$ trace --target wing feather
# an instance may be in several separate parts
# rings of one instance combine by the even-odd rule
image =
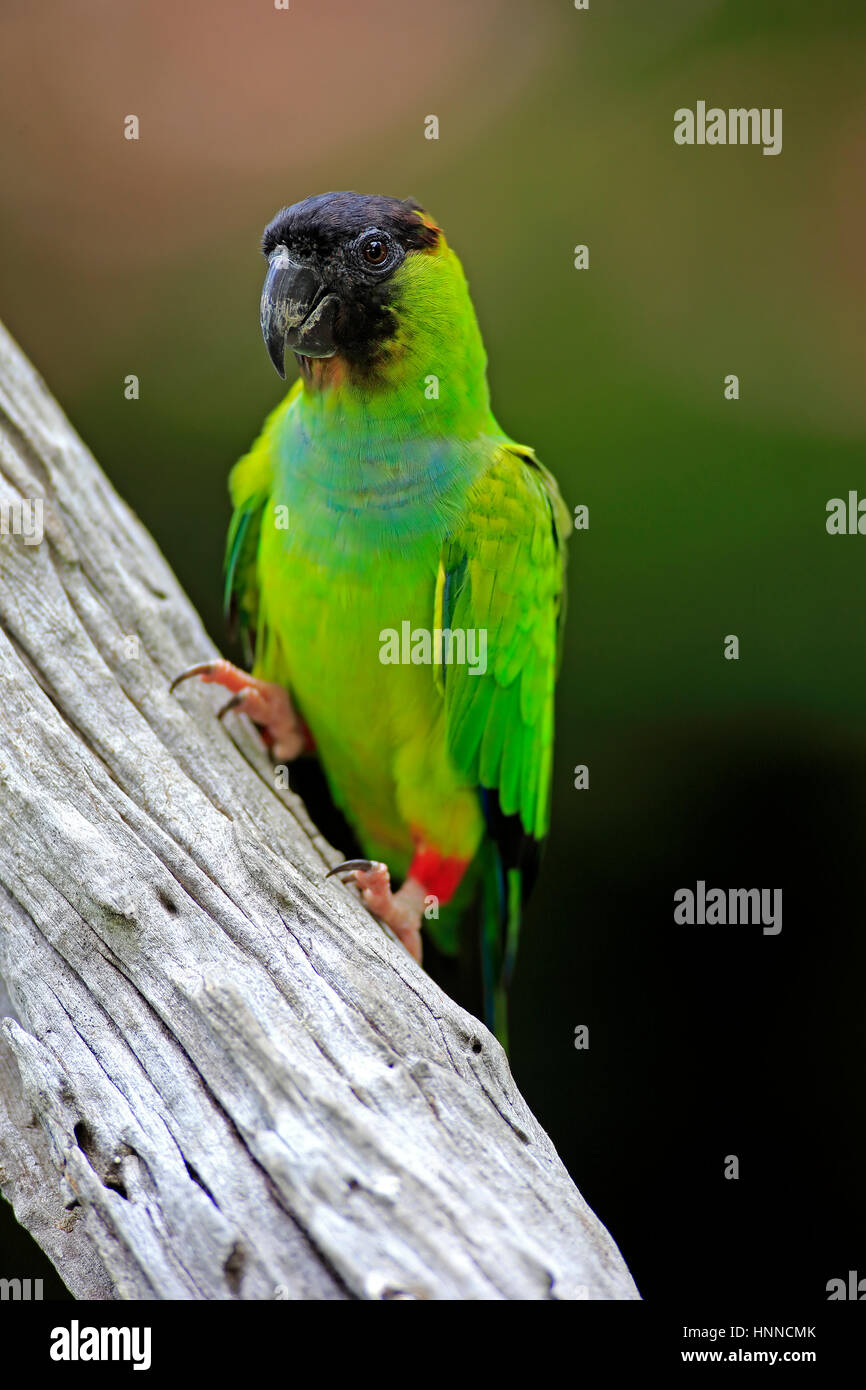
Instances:
[[[442,552],[441,625],[486,633],[487,668],[482,675],[467,665],[451,665],[443,675],[448,747],[458,766],[488,792],[495,792],[505,817],[518,816],[523,835],[541,841],[548,826],[553,734],[553,696],[565,591],[565,544],[570,519],[554,479],[527,448],[499,446],[494,462],[473,490],[462,523],[447,539]]]
[[[226,545],[224,602],[226,615],[232,628],[239,630],[248,664],[252,666],[256,651],[264,646],[259,626],[258,556],[263,515],[274,494],[274,432],[301,389],[300,380],[281,404],[269,417],[251,450],[238,460],[231,472],[229,485],[233,509]]]

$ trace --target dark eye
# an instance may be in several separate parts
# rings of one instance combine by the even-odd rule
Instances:
[[[362,245],[362,254],[365,261],[370,265],[376,267],[381,266],[387,259],[390,250],[387,243],[382,237],[371,237]]]

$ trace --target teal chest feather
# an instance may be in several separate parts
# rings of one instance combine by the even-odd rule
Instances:
[[[484,464],[484,455],[476,441],[359,436],[338,427],[310,429],[299,410],[286,420],[275,475],[275,498],[287,508],[285,535],[287,553],[297,548],[311,558],[320,558],[334,573],[392,561],[400,554],[417,558],[419,548],[440,547],[445,534],[464,509],[467,494]]]

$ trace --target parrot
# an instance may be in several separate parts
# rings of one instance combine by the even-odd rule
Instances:
[[[555,694],[565,613],[565,559],[571,519],[553,477],[530,448],[508,437],[492,413],[485,348],[461,262],[432,216],[414,199],[331,191],[282,208],[265,228],[261,246],[267,265],[260,306],[261,329],[269,358],[283,380],[290,352],[299,376],[230,475],[232,511],[225,560],[225,603],[241,629],[248,672],[223,659],[197,663],[171,684],[196,676],[231,692],[219,715],[237,710],[251,718],[278,764],[309,754],[319,760],[334,803],[353,831],[362,854],[330,871],[356,884],[364,901],[420,965],[423,931],[446,956],[462,949],[457,923],[469,899],[480,905],[473,949],[480,968],[483,1021],[507,1047],[507,999],[523,911],[550,822]]]

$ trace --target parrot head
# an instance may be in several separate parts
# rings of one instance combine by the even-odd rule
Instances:
[[[264,230],[262,246],[268,265],[261,301],[261,329],[270,358],[281,378],[285,375],[284,359],[287,349],[295,353],[305,380],[312,381],[314,364],[335,358],[344,374],[369,383],[386,364],[403,355],[430,330],[431,316],[440,326],[453,308],[452,318],[465,317],[468,295],[460,265],[441,233],[414,200],[338,192],[313,196],[281,210]]]

